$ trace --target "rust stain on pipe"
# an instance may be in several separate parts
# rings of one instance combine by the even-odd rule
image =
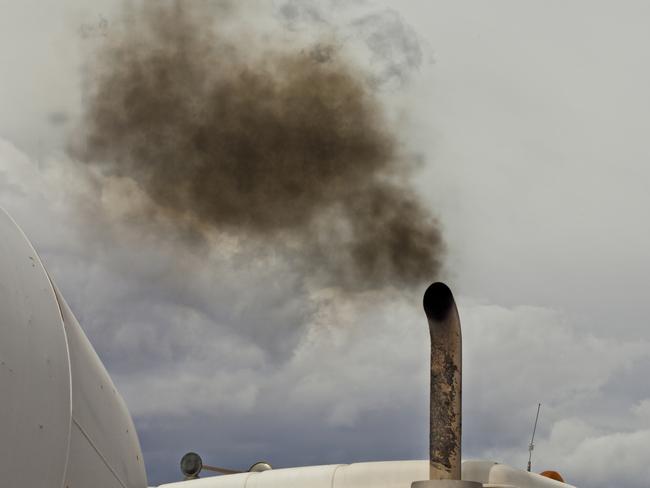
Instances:
[[[430,479],[440,479],[461,480],[461,414],[462,378],[462,345],[460,321],[455,302],[451,291],[445,284],[438,282],[429,286],[424,295],[423,304],[429,325],[431,340],[430,414]]]

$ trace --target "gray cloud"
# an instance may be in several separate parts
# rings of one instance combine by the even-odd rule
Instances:
[[[284,22],[285,26],[292,30],[299,28],[303,23],[310,24],[314,23],[332,25],[326,20],[322,7],[318,2],[311,1],[288,0],[276,4],[277,13]],[[333,2],[334,6],[341,6],[341,2]]]
[[[255,296],[246,293],[262,273],[269,279],[283,267],[266,269],[267,263],[242,270],[215,255],[208,263],[170,244],[134,246],[128,231],[91,236],[83,231],[84,219],[75,206],[74,192],[85,191],[81,185],[63,195],[57,185],[75,171],[72,161],[49,162],[44,171],[10,145],[3,143],[0,153],[3,203],[21,222],[34,241],[108,367],[137,421],[152,483],[178,479],[177,460],[186,450],[198,450],[209,462],[242,468],[262,458],[281,466],[379,459],[425,458],[426,454],[426,417],[427,331],[418,293],[383,295],[380,307],[375,292],[351,298],[333,289],[314,293],[257,289]],[[643,341],[614,340],[577,330],[564,313],[537,306],[502,307],[460,297],[459,302],[465,337],[464,450],[466,457],[489,457],[518,466],[525,466],[527,444],[536,401],[544,403],[534,460],[535,467],[558,469],[572,483],[593,486],[637,486],[644,470],[638,451],[647,438],[649,396],[638,388],[639,374],[650,360],[650,345]],[[607,471],[599,467],[616,452],[624,454],[627,461]],[[57,222],[57,232],[48,232],[48,221]],[[178,272],[193,279],[178,280]],[[288,306],[282,301],[295,294]]]
[[[341,46],[355,54],[355,61],[365,67],[369,82],[376,88],[389,91],[404,88],[424,64],[432,60],[432,53],[426,42],[403,18],[397,10],[379,6],[371,2],[358,1],[352,2],[343,2],[339,0],[317,1],[300,1],[290,0],[276,3],[276,14],[288,29],[298,31],[315,32],[332,36]]]
[[[422,65],[425,57],[421,40],[413,29],[407,24],[395,10],[385,10],[353,20],[351,28],[359,38],[364,41],[371,54],[369,61],[377,67],[372,79],[376,85],[403,86]]]
[[[400,4],[399,14],[436,48],[437,65],[397,95],[417,99],[411,121],[401,125],[408,144],[430,157],[419,181],[420,192],[439,210],[450,241],[451,283],[459,299],[465,339],[464,455],[491,458],[523,468],[537,401],[543,402],[533,468],[555,468],[577,486],[639,488],[647,483],[648,395],[643,375],[648,366],[647,297],[648,199],[645,157],[649,77],[639,49],[648,43],[648,6],[633,2],[621,8],[598,3],[535,6],[516,3],[476,4],[438,4]],[[114,204],[125,194],[146,206],[146,198],[133,182],[113,177],[101,193],[74,163],[51,149],[62,146],[63,134],[49,131],[48,112],[69,108],[76,65],[68,62],[75,44],[50,42],[57,14],[16,16],[8,8],[0,35],[27,40],[20,61],[6,54],[15,42],[0,43],[5,76],[0,90],[9,107],[0,114],[0,133],[22,149],[3,140],[0,144],[0,200],[33,240],[134,412],[152,484],[179,478],[177,461],[186,450],[197,449],[207,461],[241,468],[267,456],[276,466],[426,457],[426,330],[417,293],[386,296],[384,306],[374,310],[301,286],[283,260],[267,253],[248,265],[232,240],[216,235],[214,251],[205,258],[183,250],[183,241],[162,241],[145,227],[140,235],[117,223],[128,217],[129,208],[112,205],[103,212],[105,198]],[[267,283],[291,283],[286,291],[257,289],[259,275]],[[89,23],[103,13],[112,27],[114,16],[94,10],[80,16]],[[59,89],[36,87],[47,74]],[[88,193],[95,195],[89,209],[80,207]],[[33,157],[41,131],[45,149]],[[249,293],[252,287],[261,298],[259,306]],[[76,20],[68,29],[78,39]],[[266,319],[268,307],[280,310]]]
[[[134,246],[128,231],[88,236],[83,229],[85,217],[76,210],[74,192],[85,191],[82,185],[63,196],[57,185],[73,172],[75,162],[56,161],[41,169],[9,144],[2,144],[3,202],[28,231],[107,365],[137,421],[152,484],[178,478],[177,461],[186,450],[196,450],[212,463],[241,468],[265,458],[279,466],[385,459],[425,458],[426,454],[427,392],[427,331],[418,293],[384,295],[378,303],[376,292],[351,298],[334,289],[297,293],[285,316],[273,293],[257,289],[254,301],[245,292],[262,273],[282,272],[282,266],[267,270],[268,263],[243,270],[214,255],[208,263],[171,244]],[[595,486],[637,486],[644,469],[637,452],[646,438],[650,397],[637,388],[638,373],[650,359],[650,349],[645,341],[613,340],[579,331],[564,313],[537,306],[502,307],[460,296],[459,301],[465,341],[464,446],[465,457],[490,457],[517,466],[525,466],[527,444],[536,401],[544,403],[534,460],[536,469],[556,468],[573,484]],[[606,472],[599,467],[617,449],[627,461]],[[57,222],[58,232],[48,232],[45,221]],[[294,329],[285,322],[303,316],[302,322]],[[193,279],[178,280],[177,271]],[[288,298],[294,291],[278,294]]]

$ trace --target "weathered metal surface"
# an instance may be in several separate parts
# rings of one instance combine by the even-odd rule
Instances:
[[[442,479],[461,480],[461,437],[462,373],[462,342],[459,316],[451,290],[444,283],[434,283],[425,292],[423,301],[424,309],[428,319],[431,341],[430,411],[430,480]]]

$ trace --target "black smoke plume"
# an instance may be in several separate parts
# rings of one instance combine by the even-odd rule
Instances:
[[[379,99],[365,81],[366,77],[332,45],[274,47],[272,39],[259,42],[232,34],[232,26],[238,19],[234,7],[208,10],[196,2],[150,3],[126,10],[123,30],[111,32],[90,64],[82,132],[72,151],[77,158],[100,167],[105,174],[130,177],[149,195],[159,212],[187,223],[200,233],[217,230],[276,247],[290,241],[294,261],[334,285],[367,289],[389,285],[408,286],[435,279],[441,265],[442,237],[435,220],[414,194],[406,181],[411,165],[400,153],[397,138],[388,126]]]

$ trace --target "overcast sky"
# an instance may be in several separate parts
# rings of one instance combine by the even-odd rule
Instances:
[[[284,38],[308,39],[330,34],[354,52],[388,111],[400,143],[423,162],[412,178],[418,192],[442,224],[448,251],[443,278],[455,291],[463,324],[464,350],[463,458],[487,458],[524,468],[537,402],[543,403],[533,459],[534,470],[556,469],[573,485],[593,487],[648,487],[650,432],[650,332],[647,317],[650,181],[648,130],[650,126],[650,6],[646,2],[400,1],[277,1],[251,5],[237,21]],[[428,333],[420,302],[423,290],[384,290],[351,294],[310,286],[290,264],[258,249],[239,250],[230,238],[217,236],[200,252],[173,236],[122,223],[123,208],[105,205],[130,188],[120,181],[96,191],[87,169],[64,152],[82,112],[84,60],[118,27],[120,2],[45,2],[0,0],[0,202],[28,234],[125,398],[138,428],[150,484],[179,480],[178,460],[189,449],[200,453],[206,463],[241,469],[263,459],[280,466],[395,459],[425,459],[428,447]]]

